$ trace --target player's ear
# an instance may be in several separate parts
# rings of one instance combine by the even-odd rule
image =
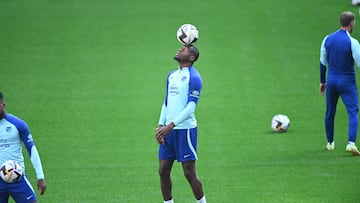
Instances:
[[[190,61],[193,62],[195,61],[195,56],[191,55],[189,58]]]

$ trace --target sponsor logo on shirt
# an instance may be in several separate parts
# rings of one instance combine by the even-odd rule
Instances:
[[[11,145],[7,143],[7,139],[0,139],[0,150],[5,148],[9,148],[10,146]]]
[[[191,97],[199,98],[200,92],[197,90],[193,90],[190,94]]]
[[[173,85],[169,86],[169,93],[171,96],[175,96],[179,94],[179,87],[175,84],[171,84]]]

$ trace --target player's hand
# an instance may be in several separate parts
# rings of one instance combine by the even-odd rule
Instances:
[[[159,135],[158,136],[160,129],[164,126],[160,125],[156,128],[155,138],[157,141],[157,143],[161,144],[165,144],[165,140],[162,136],[161,138]]]
[[[324,95],[326,87],[326,83],[320,83],[319,90],[321,95]]]
[[[46,188],[46,184],[44,179],[39,179],[37,182],[38,189],[40,193],[40,195],[43,195],[45,192]]]
[[[171,122],[171,123],[165,126],[161,126],[160,128],[160,126],[156,129],[156,133],[155,137],[158,143],[161,144],[165,144],[165,138],[175,126],[174,123]]]

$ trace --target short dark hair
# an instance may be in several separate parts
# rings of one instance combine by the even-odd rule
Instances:
[[[197,61],[198,57],[199,59],[199,54],[200,54],[198,49],[193,45],[189,45],[188,47],[190,52],[191,52],[191,53],[195,58],[193,62]]]
[[[351,22],[355,20],[355,16],[352,12],[348,11],[346,11],[342,13],[340,17],[340,24],[342,27],[346,27],[350,25]]]

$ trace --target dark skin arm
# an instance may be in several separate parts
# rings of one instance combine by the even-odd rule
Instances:
[[[38,189],[40,193],[40,195],[43,195],[45,192],[46,188],[46,184],[44,179],[39,179],[37,182]]]
[[[320,83],[319,90],[320,94],[323,95],[324,95],[326,87],[326,83]]]

